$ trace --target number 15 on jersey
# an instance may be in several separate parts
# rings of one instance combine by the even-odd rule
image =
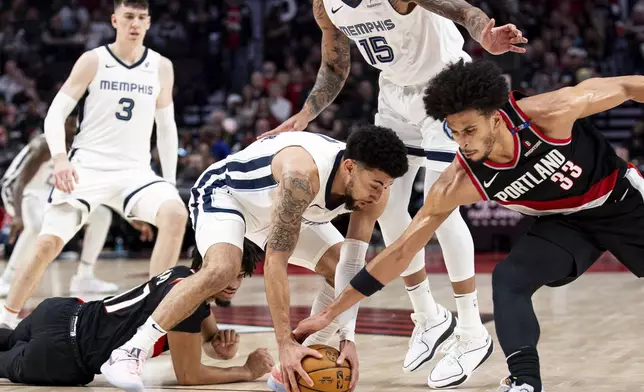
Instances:
[[[375,36],[359,40],[358,43],[362,47],[367,58],[371,65],[375,65],[378,63],[391,63],[394,59],[394,53],[392,49],[388,44],[384,36]]]

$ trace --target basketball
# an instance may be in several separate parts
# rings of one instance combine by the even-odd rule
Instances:
[[[301,392],[348,392],[351,379],[351,370],[349,362],[345,359],[342,365],[337,365],[336,361],[340,355],[339,351],[332,347],[324,345],[313,345],[309,347],[321,353],[323,357],[320,359],[309,356],[303,359],[302,364],[303,369],[310,376],[314,383],[313,387],[309,387],[301,377],[297,375],[298,386]]]

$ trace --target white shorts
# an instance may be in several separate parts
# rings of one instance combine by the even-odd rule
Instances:
[[[183,203],[176,188],[157,175],[150,169],[142,169],[107,171],[84,168],[72,158],[71,161],[79,177],[79,181],[70,194],[64,193],[53,187],[48,199],[50,206],[58,205],[67,203],[79,210],[82,214],[82,224],[87,218],[88,214],[101,204],[105,205],[115,210],[124,217],[139,219],[154,225],[159,208],[165,201],[174,200]]]
[[[203,257],[210,247],[218,243],[227,243],[232,244],[243,250],[243,242],[245,237],[263,249],[265,249],[269,228],[250,232],[246,231],[246,219],[240,204],[229,194],[222,192],[216,194],[217,208],[207,208],[195,214],[193,209],[191,217],[195,231],[196,246]],[[344,241],[344,237],[340,233],[330,222],[315,226],[302,226],[297,244],[289,263],[314,271],[319,260],[329,248],[336,244]]]
[[[399,86],[380,76],[380,90],[378,101],[378,112],[375,118],[375,125],[391,128],[398,135],[408,148],[409,164],[420,166],[425,166],[428,170],[442,171],[454,160],[458,145],[444,127],[442,122],[433,119],[427,116],[424,107],[423,96],[426,83],[410,86]]]

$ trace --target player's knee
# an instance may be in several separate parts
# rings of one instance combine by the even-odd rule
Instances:
[[[169,201],[163,204],[159,210],[156,221],[157,227],[161,230],[165,230],[179,233],[183,233],[185,230],[185,226],[188,219],[188,213],[185,207],[182,203],[172,200],[174,201]]]
[[[341,244],[337,244],[330,247],[323,255],[318,262],[315,267],[315,272],[326,279],[327,282],[332,286],[334,286],[335,275],[338,263],[339,263]]]
[[[501,295],[510,295],[514,296],[526,294],[531,295],[530,282],[527,281],[525,274],[520,273],[520,270],[511,259],[506,259],[496,265],[493,271],[492,276],[493,295],[496,298]]]
[[[58,237],[51,235],[45,234],[38,237],[36,248],[36,252],[37,258],[49,259],[54,257],[63,249],[64,243],[62,239]]]

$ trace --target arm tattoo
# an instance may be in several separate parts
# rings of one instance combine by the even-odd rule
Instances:
[[[277,204],[274,208],[271,219],[271,226],[268,237],[267,243],[267,247],[278,252],[292,252],[295,248],[299,235],[302,214],[306,209],[313,198],[314,194],[307,175],[302,173],[291,172],[285,174],[280,185],[281,190],[277,200]]]
[[[400,0],[404,2],[413,2],[427,10],[449,19],[464,26],[472,37],[476,40],[480,42],[481,37],[481,33],[490,20],[486,14],[478,8],[473,6],[464,0]]]
[[[322,27],[323,32],[322,45],[322,62],[314,85],[305,103],[305,107],[311,115],[315,117],[331,103],[337,96],[341,90],[349,73],[350,67],[350,46],[349,39],[340,30],[333,26],[326,13],[322,0],[314,0],[313,5],[315,18]]]

